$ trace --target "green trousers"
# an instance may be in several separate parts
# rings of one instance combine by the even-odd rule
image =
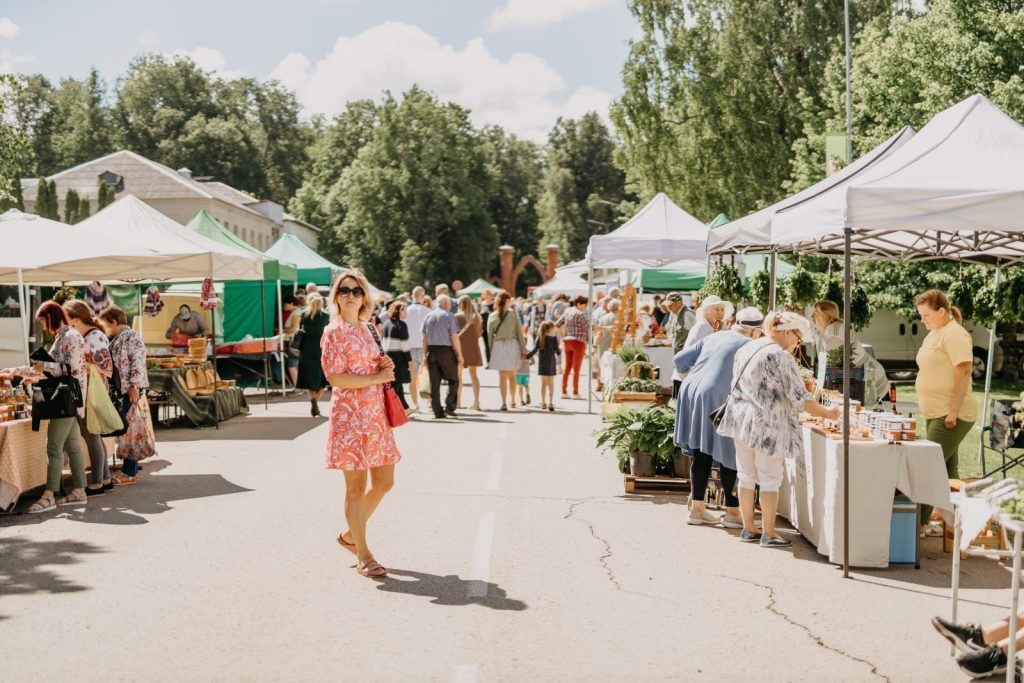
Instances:
[[[46,450],[48,461],[46,491],[61,492],[62,478],[62,469],[66,446],[73,479],[73,488],[77,489],[86,487],[86,478],[84,460],[80,447],[78,422],[76,417],[68,417],[48,420]]]
[[[945,418],[926,419],[926,433],[925,438],[940,445],[946,465],[948,479],[959,479],[959,446],[973,427],[974,423],[958,419],[955,426],[950,429],[945,426]],[[921,525],[927,524],[933,510],[932,506],[922,505],[921,510]]]

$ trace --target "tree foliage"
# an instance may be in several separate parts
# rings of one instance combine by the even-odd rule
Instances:
[[[560,245],[564,262],[584,257],[591,235],[608,233],[620,221],[619,206],[626,198],[624,173],[613,163],[615,144],[607,128],[596,113],[591,112],[576,120],[559,118],[549,136],[545,161],[546,171],[538,205],[539,229],[541,236],[540,250],[552,243]]]

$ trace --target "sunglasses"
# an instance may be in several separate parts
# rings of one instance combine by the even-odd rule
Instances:
[[[356,297],[363,297],[365,292],[362,287],[358,286],[353,287],[341,286],[337,290],[337,295],[345,297],[349,296]]]

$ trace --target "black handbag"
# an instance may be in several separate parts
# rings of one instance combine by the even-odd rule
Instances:
[[[708,418],[716,430],[718,429],[725,416],[726,410],[738,384],[740,378],[754,356],[761,350],[768,347],[767,345],[751,354],[750,358],[746,361],[741,369],[739,374],[735,377],[728,396],[724,403],[708,415]]]
[[[299,358],[300,356],[303,339],[305,334],[304,330],[301,326],[293,335],[288,345],[287,352],[288,356],[292,358]]]
[[[39,421],[44,420],[77,417],[77,409],[83,406],[84,402],[79,381],[70,374],[71,370],[69,365],[62,363],[61,366],[66,374],[57,376],[47,376],[32,385],[32,425],[33,431],[39,431]]]
[[[108,394],[112,403],[117,410],[121,418],[123,426],[121,429],[100,435],[104,437],[118,437],[127,433],[128,423],[128,413],[132,407],[132,403],[128,395],[121,390],[121,384],[118,370],[115,366],[108,384]]]

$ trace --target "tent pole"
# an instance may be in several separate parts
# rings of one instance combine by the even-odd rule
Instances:
[[[992,415],[989,411],[989,399],[991,391],[991,384],[993,372],[993,362],[997,323],[993,321],[989,334],[988,354],[986,364],[986,372],[984,394],[984,398],[980,415],[984,416],[987,414]],[[984,451],[984,438],[979,439],[979,462],[981,466],[983,478],[987,474],[985,466]],[[997,262],[995,278],[994,289],[997,290],[1000,283],[1001,275],[1001,263]],[[979,430],[983,430],[985,427],[984,420],[980,420],[978,424]]]
[[[777,290],[776,286],[777,268],[777,251],[773,248],[770,253],[770,264],[769,303],[768,310],[770,311],[775,310]]]
[[[280,335],[282,340],[282,347],[280,352],[281,358],[282,386],[282,397],[287,396],[287,380],[286,357],[287,353],[284,344],[284,330],[283,307],[283,302],[281,294],[281,279],[276,280],[277,290],[277,305]]]
[[[265,375],[269,374],[269,367],[267,358],[266,343],[266,338],[267,334],[266,323],[265,288],[265,280],[261,278],[260,283],[261,324],[261,335],[264,339],[263,360],[264,366],[263,370]],[[269,410],[267,382],[265,382],[264,402],[265,410]]]
[[[843,566],[844,578],[849,578],[850,536],[850,467],[849,463],[850,449],[850,402],[851,342],[851,245],[852,229],[848,227],[844,229],[844,297],[843,310],[844,332],[843,374],[843,415],[842,424],[843,446]]]
[[[585,351],[585,356],[588,360],[587,385],[588,389],[587,406],[587,413],[592,415],[593,383],[593,359],[591,351],[594,337],[593,330],[593,316],[590,314],[588,322],[588,337],[587,348]],[[594,281],[594,273],[592,256],[588,260],[589,267],[588,290],[588,310],[593,311]],[[568,372],[568,365],[566,364],[565,371]]]
[[[210,309],[211,315],[212,349],[212,361],[216,379],[219,375],[217,367],[216,316],[216,311],[217,305]],[[217,401],[217,387],[215,380],[214,384],[212,406],[215,423],[215,427],[219,430],[219,413]],[[217,298],[216,291],[214,285],[213,290],[213,294],[215,301]],[[211,270],[211,283],[213,282],[212,277],[212,267]]]
[[[23,347],[25,354],[25,366],[30,365],[29,320],[29,312],[26,305],[26,294],[22,268],[17,268],[17,277],[20,317],[23,331]]]
[[[143,336],[143,322],[144,318],[143,314],[144,310],[144,305],[142,297],[142,286],[137,284],[138,313],[137,316],[139,327],[138,331],[140,338]]]

